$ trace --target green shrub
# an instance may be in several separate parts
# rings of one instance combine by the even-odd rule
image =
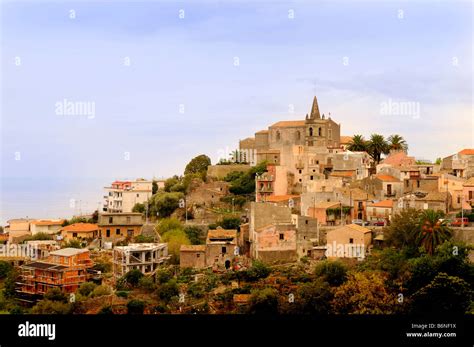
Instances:
[[[143,314],[144,312],[145,306],[145,302],[141,300],[135,300],[135,299],[128,302],[127,305],[128,314]]]
[[[315,275],[322,278],[323,280],[327,282],[332,286],[339,286],[347,280],[347,273],[348,269],[343,263],[339,261],[335,261],[325,260],[316,265],[315,270]]]
[[[86,297],[90,295],[94,290],[94,289],[98,286],[91,282],[84,282],[86,283],[82,283],[78,290],[79,294],[80,294]]]

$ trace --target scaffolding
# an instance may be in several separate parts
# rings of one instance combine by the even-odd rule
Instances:
[[[113,271],[115,279],[121,277],[133,269],[137,269],[145,275],[153,275],[159,267],[169,259],[168,252],[168,248],[166,243],[133,243],[126,246],[119,246],[114,248],[113,253]]]

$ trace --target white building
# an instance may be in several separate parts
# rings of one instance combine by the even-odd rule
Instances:
[[[103,208],[103,212],[114,213],[127,213],[131,212],[135,204],[146,202],[152,195],[152,181],[142,179],[138,179],[135,181],[116,181],[112,183],[110,187],[105,187],[106,194],[104,197],[105,200]]]

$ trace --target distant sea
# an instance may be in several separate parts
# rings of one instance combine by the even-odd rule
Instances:
[[[70,218],[74,215],[89,214],[98,208],[100,202],[102,206],[104,193],[103,187],[108,186],[113,180],[112,178],[86,177],[0,177],[0,225],[5,226],[7,220],[14,218]]]

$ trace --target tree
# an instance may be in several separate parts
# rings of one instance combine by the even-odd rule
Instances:
[[[183,228],[183,224],[176,218],[163,218],[165,219],[161,219],[157,225],[157,229],[160,235],[162,236],[168,232],[168,231],[180,229],[178,230],[182,230]]]
[[[146,209],[145,203],[137,203],[133,206],[132,211],[132,212],[137,213],[145,213]]]
[[[70,314],[72,311],[72,305],[61,301],[54,301],[46,299],[39,301],[32,309],[32,314]]]
[[[368,152],[369,154],[374,160],[377,164],[381,161],[381,155],[384,154],[388,154],[389,152],[389,146],[387,142],[385,140],[384,136],[379,134],[372,134],[368,143]]]
[[[436,158],[435,164],[437,165],[441,165],[442,161],[442,158],[438,157],[439,158]]]
[[[48,234],[43,232],[40,232],[28,237],[23,241],[38,240],[53,240],[53,235]]]
[[[0,261],[0,279],[3,279],[7,277],[9,273],[13,270],[13,266],[9,263],[5,261]]]
[[[266,171],[267,162],[263,161],[258,164],[250,169],[250,170],[246,172],[242,172],[239,174],[234,174],[230,177],[234,178],[230,182],[230,186],[229,191],[233,194],[238,195],[251,194],[255,193],[255,176],[261,174]],[[227,177],[229,178],[229,174]]]
[[[162,236],[163,242],[168,242],[168,250],[172,257],[172,263],[178,263],[179,261],[180,249],[181,245],[190,245],[191,243],[188,238],[185,232],[181,229],[176,229],[167,232],[166,234]]]
[[[159,188],[158,189],[158,184],[156,180],[153,180],[152,183],[152,195],[153,195],[157,193]]]
[[[242,279],[248,281],[257,281],[257,280],[265,278],[269,276],[271,272],[271,268],[264,263],[258,260],[253,260],[252,265],[249,269],[245,271],[241,271],[237,272],[237,276]]]
[[[145,306],[145,302],[141,300],[136,300],[135,298],[134,300],[130,300],[127,304],[127,308],[128,314],[143,314],[144,312]]]
[[[395,150],[399,151],[400,150],[406,151],[408,150],[408,146],[406,142],[403,137],[397,134],[393,134],[395,135],[390,135],[387,140],[388,141],[388,145],[390,150]]]
[[[411,307],[412,313],[419,314],[450,314],[464,314],[468,311],[471,301],[474,297],[472,290],[467,282],[457,277],[447,275],[446,273],[439,273],[430,284],[422,288],[412,296],[412,300]]]
[[[420,229],[417,239],[419,245],[423,246],[428,254],[432,255],[438,245],[442,244],[446,240],[450,239],[452,232],[447,223],[447,221],[444,217],[444,213],[440,211],[428,210],[424,210],[421,214],[419,223]]]
[[[367,142],[362,135],[354,135],[351,140],[347,148],[350,151],[367,151],[368,149],[368,144]]]
[[[374,272],[356,272],[350,274],[347,281],[336,289],[334,294],[333,307],[336,313],[345,314],[390,314],[395,311],[395,307],[398,303],[396,296],[388,292],[385,286],[385,278],[382,273]]]
[[[211,165],[211,161],[209,157],[203,154],[194,158],[186,165],[184,173],[186,175],[206,172],[209,165]]]
[[[80,240],[76,239],[72,239],[70,240],[64,244],[63,248],[75,248],[79,249],[83,248],[82,242]]]
[[[184,230],[188,238],[192,245],[197,245],[204,244],[205,240],[205,236],[202,229],[196,226],[185,226]]]
[[[315,280],[317,281],[302,284],[298,289],[295,297],[294,303],[289,303],[289,307],[292,308],[292,312],[300,314],[327,314],[331,312],[331,301],[333,298],[331,288],[328,283],[320,280]]]
[[[315,268],[315,275],[322,278],[323,280],[327,282],[332,286],[338,286],[344,283],[347,279],[347,269],[346,265],[339,261],[333,261],[327,260],[319,263]]]
[[[154,216],[165,217],[169,217],[179,206],[179,200],[185,196],[181,193],[177,192],[159,192],[150,198],[150,214]]]
[[[51,288],[45,293],[44,298],[45,300],[56,301],[64,302],[68,302],[68,298],[66,294],[61,291],[61,289],[57,288]]]
[[[385,227],[384,232],[384,241],[387,246],[394,247],[405,252],[409,255],[414,255],[418,253],[417,238],[419,230],[420,211],[415,209],[406,209],[401,211],[393,217],[389,226]]]
[[[271,288],[266,288],[254,291],[251,296],[250,299],[249,313],[253,314],[257,314],[272,315],[278,314],[278,293],[275,289]]]
[[[97,286],[97,285],[91,282],[84,282],[86,283],[82,283],[78,290],[79,294],[80,294],[86,297],[90,295],[94,290]]]
[[[227,218],[223,218],[222,221],[218,224],[224,229],[228,229],[226,230],[232,229],[230,230],[236,229],[237,231],[240,227],[241,222],[240,218],[226,217]]]
[[[125,281],[132,286],[135,287],[138,285],[140,279],[144,276],[142,272],[141,271],[137,269],[133,269],[126,273],[124,276]]]
[[[178,296],[179,294],[179,288],[176,282],[176,280],[172,279],[166,283],[159,285],[156,291],[158,298],[166,302],[168,302],[174,297]]]

